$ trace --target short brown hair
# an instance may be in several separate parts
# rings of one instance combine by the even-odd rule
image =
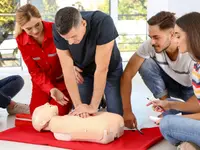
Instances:
[[[156,15],[151,17],[147,22],[148,24],[152,26],[154,25],[158,25],[161,30],[169,29],[170,28],[174,28],[176,19],[175,17],[175,13],[173,13],[165,11],[162,11],[156,14]]]
[[[181,17],[177,19],[176,24],[186,33],[187,39],[187,46],[188,50],[194,57],[200,61],[200,13],[196,12],[192,12],[187,14],[186,14]]]
[[[67,34],[73,27],[77,27],[80,24],[82,17],[80,13],[76,8],[72,7],[65,7],[61,9],[56,13],[55,19],[55,23],[56,29],[61,35]]]
[[[27,23],[27,22],[31,20],[31,17],[41,18],[41,16],[38,10],[35,6],[30,4],[28,4],[21,6],[16,12],[16,20],[15,33],[15,37],[17,37],[22,31],[21,26],[22,26]]]

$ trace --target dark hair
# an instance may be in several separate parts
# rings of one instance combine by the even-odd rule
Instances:
[[[178,20],[177,18],[176,24],[186,33],[187,37],[187,46],[188,50],[196,59],[200,60],[200,13],[196,12],[193,12],[186,14],[181,17]]]
[[[162,11],[156,14],[156,15],[151,17],[147,22],[148,24],[153,26],[154,25],[158,25],[161,30],[169,29],[170,28],[174,28],[176,19],[175,17],[175,13],[173,13],[165,11]]]
[[[59,33],[63,35],[68,33],[73,27],[77,27],[80,23],[81,19],[82,18],[80,13],[76,8],[72,7],[65,7],[61,9],[56,13],[55,19],[55,23],[56,29]]]

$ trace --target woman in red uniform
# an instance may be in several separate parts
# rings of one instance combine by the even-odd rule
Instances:
[[[18,9],[16,13],[16,19],[15,36],[17,41],[18,47],[21,52],[23,59],[27,66],[31,76],[32,84],[32,96],[30,104],[30,109],[31,115],[35,108],[47,102],[58,106],[59,112],[60,115],[64,115],[68,113],[72,105],[70,98],[65,85],[61,67],[56,51],[53,40],[52,33],[52,22],[46,22],[42,20],[39,12],[36,7],[30,4],[26,4]]]

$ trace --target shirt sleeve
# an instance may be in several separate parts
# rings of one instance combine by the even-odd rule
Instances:
[[[192,74],[194,67],[195,63],[192,59],[189,64],[189,74],[191,82],[192,82],[192,80],[193,74]]]
[[[109,16],[107,16],[99,25],[99,35],[97,41],[97,45],[102,45],[108,43],[113,40],[117,38],[118,37],[118,33],[113,21],[111,17]]]
[[[54,89],[54,85],[51,83],[50,79],[41,68],[40,69],[30,55],[27,55],[29,54],[25,52],[25,50],[24,46],[21,45],[17,39],[17,41],[19,50],[21,51],[21,54],[24,61],[27,66],[29,72],[32,78],[32,81],[46,93],[49,94],[50,91],[53,87]]]
[[[139,56],[145,59],[147,59],[154,56],[155,54],[154,48],[151,46],[150,41],[151,40],[148,40],[146,41],[140,46],[136,52]]]
[[[56,47],[57,48],[61,50],[69,50],[69,46],[67,45],[69,45],[67,41],[63,38],[61,37],[59,33],[58,33],[56,29],[55,24],[53,24],[52,29],[53,36],[54,42],[54,43]]]

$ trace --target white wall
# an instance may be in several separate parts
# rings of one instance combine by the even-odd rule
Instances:
[[[168,11],[168,1],[170,0],[147,0],[147,19],[148,19],[157,13],[161,11]]]
[[[159,12],[160,11],[170,11],[176,13],[176,16],[179,17],[185,14],[186,13],[193,11],[197,11],[200,12],[200,0],[148,0],[147,7],[147,17],[148,19],[152,16]]]
[[[194,11],[200,12],[200,0],[169,0],[169,11],[175,12],[177,17],[179,17],[185,14],[186,13],[188,13]]]

